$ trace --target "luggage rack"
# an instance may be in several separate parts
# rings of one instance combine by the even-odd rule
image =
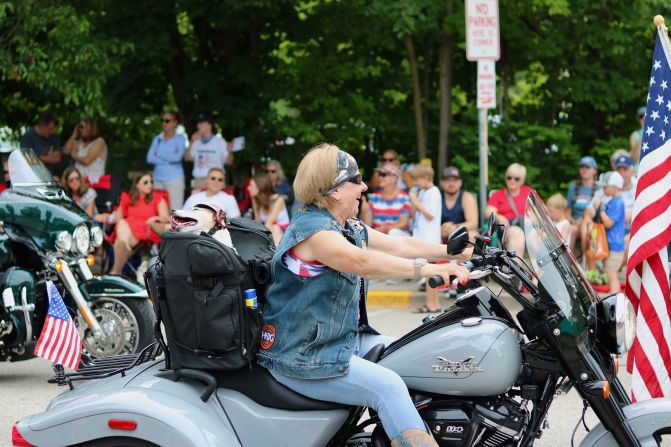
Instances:
[[[82,354],[79,369],[72,373],[66,374],[62,365],[58,364],[53,365],[55,376],[47,381],[50,383],[55,383],[61,386],[68,385],[72,391],[74,388],[72,381],[97,379],[106,378],[120,373],[124,378],[126,371],[138,365],[154,360],[164,352],[159,342],[155,342],[136,354],[122,355],[99,359],[95,359],[85,354]]]

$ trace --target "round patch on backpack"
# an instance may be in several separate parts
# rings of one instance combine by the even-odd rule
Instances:
[[[276,329],[274,325],[270,324],[262,326],[260,342],[260,347],[263,349],[270,349],[274,343],[276,336]]]

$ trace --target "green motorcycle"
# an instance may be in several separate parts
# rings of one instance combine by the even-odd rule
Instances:
[[[0,333],[0,361],[18,361],[32,358],[35,344],[41,332],[48,309],[48,299],[45,284],[49,279],[55,283],[80,332],[84,350],[90,355],[97,358],[137,352],[147,346],[153,339],[154,316],[146,290],[140,283],[117,276],[93,276],[90,267],[93,263],[93,250],[103,242],[103,232],[60,188],[35,152],[29,149],[18,149],[11,152],[6,163],[11,186],[0,195]]]

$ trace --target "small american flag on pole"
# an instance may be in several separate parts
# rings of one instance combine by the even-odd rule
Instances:
[[[658,29],[653,57],[641,147],[636,196],[634,204],[627,270],[626,294],[637,313],[636,339],[628,355],[628,369],[632,374],[632,400],[637,401],[659,397],[671,397],[671,306],[667,246],[671,239],[671,55],[666,29],[663,24]]]
[[[62,298],[55,285],[51,280],[46,283],[49,301],[49,307],[47,317],[40,336],[35,348],[34,354],[66,367],[76,370],[78,369],[82,351],[82,342],[76,327],[63,302]]]

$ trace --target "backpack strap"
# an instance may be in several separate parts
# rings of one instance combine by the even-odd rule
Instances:
[[[506,188],[506,195],[512,210],[514,212],[515,216],[515,218],[519,219],[520,217],[520,215],[517,209],[513,199],[509,191]]]

